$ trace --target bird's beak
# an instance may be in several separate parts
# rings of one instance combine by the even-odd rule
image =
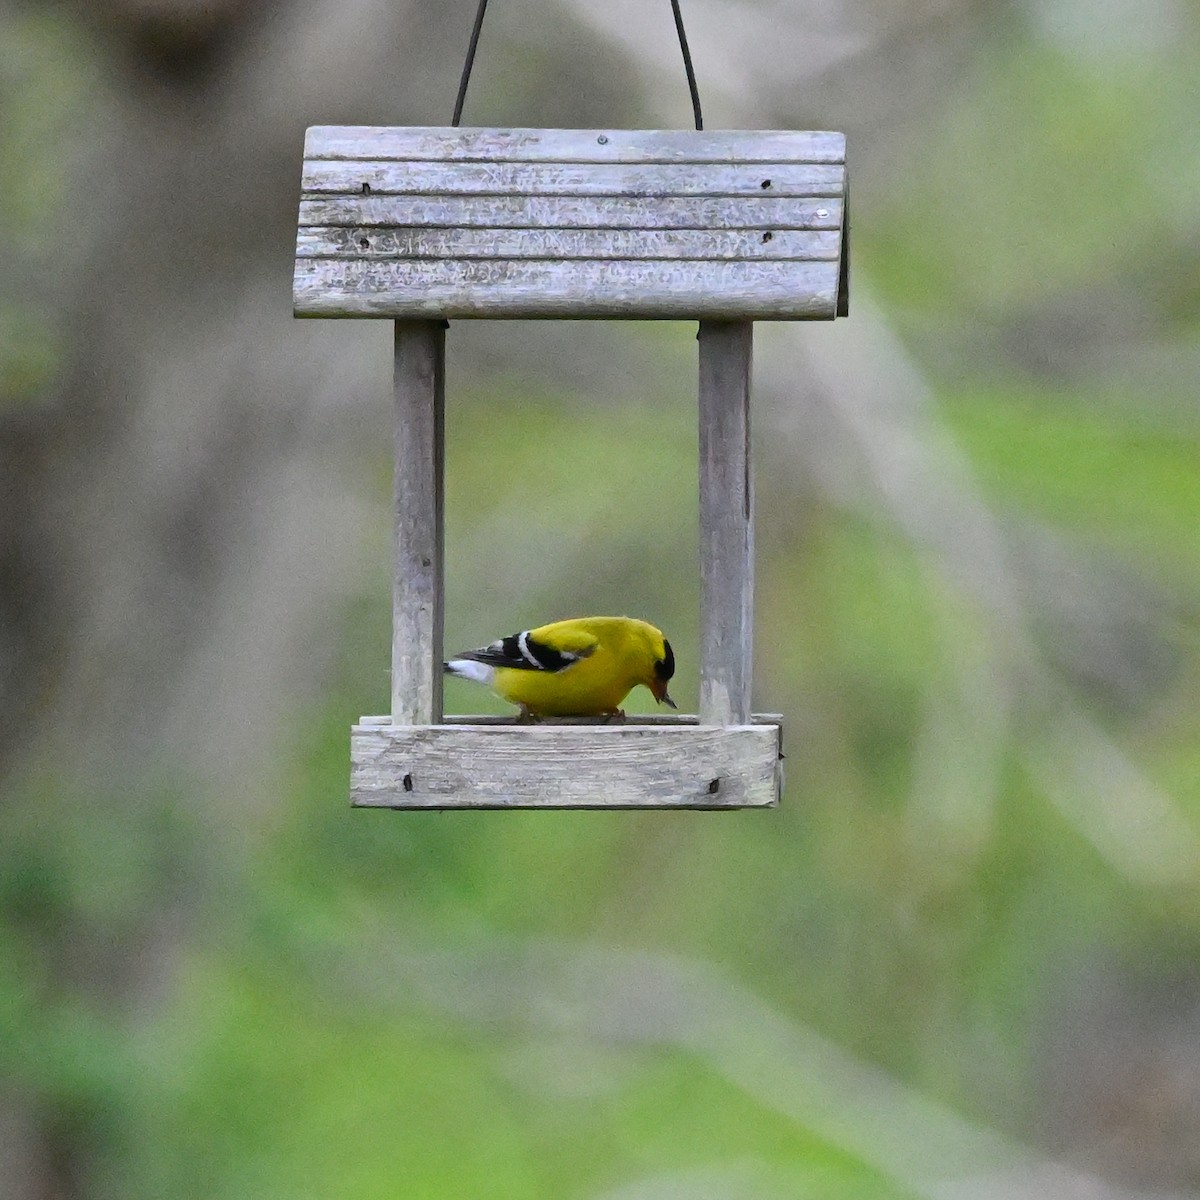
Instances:
[[[672,700],[667,691],[667,685],[663,682],[656,681],[651,686],[652,693],[658,703],[667,705],[673,709],[678,709],[676,703]]]

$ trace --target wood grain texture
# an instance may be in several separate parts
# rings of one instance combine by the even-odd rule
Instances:
[[[630,725],[588,726],[359,726],[351,732],[351,801],[354,806],[398,808],[690,808],[721,809],[776,806],[781,786],[780,729],[774,725],[725,727],[670,725],[655,727]]]
[[[295,271],[294,310],[298,317],[473,317],[829,319],[837,296],[837,262],[799,261],[765,262],[671,262],[508,260],[440,261],[297,259]]]
[[[443,228],[317,227],[301,227],[297,240],[297,258],[376,259],[471,259],[722,260],[792,260],[837,261],[841,244],[838,230],[773,230],[768,238],[760,230]]]
[[[750,393],[753,328],[751,322],[702,322],[699,333],[700,549],[700,720],[707,724],[742,724],[749,719],[751,694],[754,550],[753,485],[750,442]]]
[[[337,196],[300,201],[298,226],[482,228],[525,228],[555,230],[564,228],[687,229],[840,229],[843,208],[839,199],[792,199],[758,196],[744,198],[726,197],[478,196]]]
[[[301,187],[304,197],[338,194],[506,195],[644,197],[675,196],[725,196],[840,197],[844,192],[845,169],[843,164],[774,163],[752,164],[676,164],[452,162],[413,162],[318,159],[305,162]]]
[[[770,163],[779,162],[844,163],[846,138],[840,132],[707,130],[700,134],[687,130],[605,130],[350,126],[313,126],[306,131],[305,159],[347,159],[408,161],[610,163]]]
[[[442,719],[444,382],[444,326],[438,321],[398,321],[395,326],[394,361],[395,462],[394,469],[394,562],[392,660],[392,719],[399,725],[430,725]]]
[[[844,252],[845,146],[841,134],[773,131],[619,131],[370,127],[315,127],[308,132],[299,210],[293,308],[298,316],[425,318],[489,317],[588,318],[833,319],[846,289],[839,272]]]

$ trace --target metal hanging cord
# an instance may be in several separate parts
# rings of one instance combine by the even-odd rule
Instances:
[[[681,13],[679,0],[671,0],[673,14],[681,51],[692,104],[695,126],[695,130],[700,131],[703,127],[703,121],[697,85]]]
[[[452,121],[452,126],[459,126],[467,89],[488,0],[480,0],[475,19],[460,80]]]
[[[681,12],[679,0],[670,0],[685,70],[692,106],[696,130],[702,130],[703,122],[699,94]],[[461,76],[451,126],[459,126],[468,85],[488,0],[480,0],[474,22]]]

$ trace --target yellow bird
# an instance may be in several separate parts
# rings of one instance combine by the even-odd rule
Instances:
[[[508,636],[479,649],[459,653],[444,664],[446,673],[489,685],[501,698],[520,706],[522,717],[559,716],[621,716],[620,704],[636,685],[646,686],[658,702],[677,707],[666,691],[675,669],[674,653],[661,631],[647,622],[627,617],[588,617],[560,621]]]

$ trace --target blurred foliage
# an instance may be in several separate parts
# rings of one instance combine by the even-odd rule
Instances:
[[[38,276],[43,270],[48,236],[62,216],[62,202],[70,177],[71,126],[92,78],[79,33],[72,23],[54,15],[33,12],[5,22],[0,49],[0,99],[5,111],[4,131],[0,138],[0,231],[8,260],[6,296],[0,300],[0,411],[7,406],[43,398],[66,353]]]
[[[1121,871],[1052,794],[1051,710],[1076,704],[1194,831],[1200,821],[1200,478],[1193,376],[1154,364],[1153,395],[1108,356],[1194,342],[1200,331],[1192,191],[1200,163],[1182,130],[1193,117],[1194,29],[1152,64],[1115,73],[1071,56],[1014,20],[1008,37],[986,43],[947,108],[909,138],[922,168],[857,197],[855,262],[932,382],[938,422],[1014,545],[1053,546],[1053,568],[1017,577],[1040,664],[1059,689],[1026,704],[1028,663],[1010,661],[990,614],[889,519],[812,492],[779,450],[765,446],[759,497],[758,706],[785,713],[788,788],[776,814],[400,814],[346,811],[347,725],[387,705],[389,447],[380,427],[356,465],[374,504],[364,538],[371,567],[346,587],[318,700],[295,704],[277,758],[225,806],[169,766],[131,762],[122,794],[34,769],[9,783],[0,835],[0,1103],[83,1147],[80,1195],[182,1197],[729,1197],[900,1198],[917,1192],[869,1149],[873,1096],[832,1128],[747,1091],[684,1038],[635,1039],[557,1025],[529,998],[528,1013],[471,1017],[412,988],[383,951],[512,942],[653,951],[719,965],[798,1029],[811,1029],[920,1096],[1030,1145],[1135,1183],[1200,1191],[1200,1164],[1162,1151],[1138,1122],[1174,1123],[1181,1144],[1200,1139],[1200,1103],[1171,1093],[1155,1047],[1177,1034],[1187,1070],[1198,1070],[1200,899],[1195,875],[1159,885]],[[660,622],[681,649],[697,644],[692,329],[627,326],[604,335],[616,355],[631,346],[627,397],[600,401],[587,375],[466,372],[452,383],[448,420],[448,646],[468,645],[541,620],[592,610],[632,611]],[[63,183],[59,152],[88,54],[56,20],[3,52],[5,87],[26,99],[0,160],[0,201],[28,243]],[[64,352],[38,302],[0,309],[0,383],[10,399],[45,388]],[[1063,1116],[1065,1091],[1082,1105],[1102,1093],[1121,1115],[1126,1157],[1085,1157],[1104,1120]],[[1145,1039],[1101,1071],[1108,1018],[1083,1021],[1097,995]],[[1074,652],[1092,609],[1049,599],[1054,587],[1114,606],[1093,647]],[[499,703],[456,681],[446,691],[452,711],[504,711]],[[686,708],[696,694],[696,666],[684,649],[677,693]],[[105,966],[123,945],[135,968],[109,980]],[[254,804],[267,791],[287,797],[279,808]],[[489,989],[463,969],[463,993]]]

